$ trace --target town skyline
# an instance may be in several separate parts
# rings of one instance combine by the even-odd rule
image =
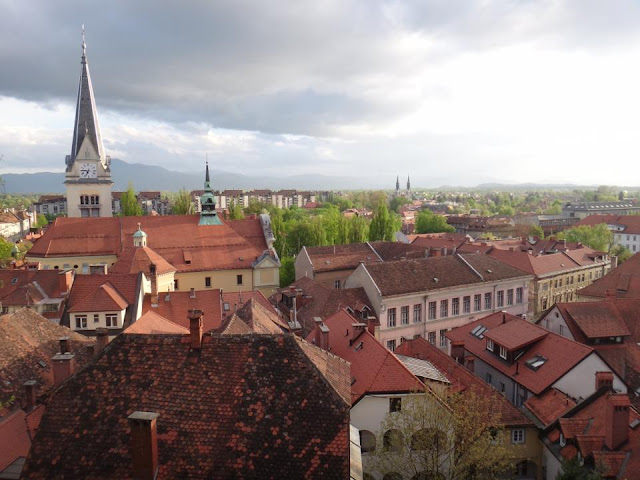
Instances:
[[[605,7],[572,3],[509,5],[499,2],[468,2],[461,6],[390,4],[323,4],[304,9],[284,6],[252,7],[250,16],[240,4],[179,8],[163,5],[152,10],[117,2],[109,7],[113,15],[101,15],[101,5],[92,6],[92,16],[68,3],[55,10],[44,2],[28,29],[19,21],[30,7],[10,6],[0,22],[7,44],[20,46],[0,54],[5,67],[0,75],[0,174],[63,170],[69,144],[81,51],[80,25],[87,24],[87,49],[107,153],[126,162],[155,165],[176,171],[198,171],[207,156],[217,170],[268,176],[313,174],[383,177],[411,174],[413,185],[432,188],[444,185],[474,186],[485,182],[594,185],[635,183],[627,177],[638,152],[630,116],[640,102],[636,88],[638,73],[632,60],[639,47],[634,26],[638,8],[621,2]],[[615,160],[617,168],[603,175],[598,166]],[[166,33],[171,17],[181,21],[172,33]],[[254,18],[267,19],[258,26]]]

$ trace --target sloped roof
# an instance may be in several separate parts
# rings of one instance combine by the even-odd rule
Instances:
[[[176,268],[159,255],[149,247],[135,247],[126,249],[124,253],[119,257],[117,262],[108,271],[112,273],[125,273],[133,274],[141,272],[150,275],[150,265],[155,263],[157,273],[161,275],[167,273],[176,272]]]
[[[274,334],[289,330],[288,326],[282,322],[272,307],[268,309],[264,307],[257,301],[253,298],[249,298],[237,311],[237,315],[244,323],[248,325],[251,331],[255,333],[268,334]]]
[[[608,225],[619,225],[624,226],[624,229],[620,232],[615,233],[634,234],[640,234],[640,216],[636,215],[597,214],[592,214],[577,222],[576,226],[583,226],[581,225],[593,226],[604,223]]]
[[[188,329],[189,327],[188,311],[191,309],[203,310],[203,330],[205,333],[209,331],[219,329],[222,325],[222,318],[221,293],[219,289],[213,289],[194,292],[194,297],[190,292],[180,291],[176,291],[168,293],[160,293],[157,306],[151,306],[151,295],[145,295],[142,311],[145,313],[151,311],[179,325]],[[230,310],[229,315],[234,313]]]
[[[97,307],[101,306],[108,310],[112,307],[119,306],[124,306],[120,309],[126,308],[125,302],[128,305],[135,305],[139,274],[117,274],[111,273],[107,275],[76,275],[67,304],[68,311],[92,311]],[[102,301],[93,305],[94,297]],[[80,310],[78,304],[82,307]],[[86,310],[85,307],[91,307]]]
[[[73,477],[128,478],[132,472],[129,430],[126,419],[133,411],[158,412],[158,479],[181,478],[249,478],[257,475],[273,478],[347,478],[349,473],[349,405],[330,384],[294,337],[289,335],[238,335],[205,337],[198,356],[190,355],[189,335],[118,335],[91,365],[71,378],[51,396],[23,472],[27,479]],[[336,358],[331,365],[343,384],[348,382],[348,365]],[[316,350],[316,355],[329,355]]]
[[[521,251],[516,251],[496,249],[492,249],[487,253],[492,257],[514,267],[535,275],[540,276],[571,270],[588,265],[604,264],[601,258],[597,260],[598,256],[598,252],[587,247],[582,247],[580,249],[537,255]]]
[[[384,296],[434,290],[472,284],[526,277],[527,273],[483,254],[466,254],[462,255],[435,257],[413,260],[406,260],[366,265],[365,267],[381,292]]]
[[[557,306],[576,340],[583,341],[587,339],[608,337],[627,336],[631,334],[627,325],[616,307],[616,302],[606,300],[601,302],[590,302],[558,303]],[[640,302],[637,301],[638,311],[640,311]]]
[[[351,399],[354,406],[364,395],[378,393],[403,392],[419,391],[424,390],[424,386],[395,355],[381,344],[365,329],[361,330],[353,341],[354,328],[351,324],[359,322],[344,310],[341,310],[324,320],[324,324],[329,328],[329,351],[347,361],[351,363],[351,376],[354,380],[351,386]],[[307,341],[311,342],[315,341],[315,331],[307,337]],[[345,335],[345,331],[349,331],[349,335]]]
[[[175,323],[159,315],[153,311],[147,311],[136,321],[121,333],[128,334],[189,334],[189,329]]]
[[[459,342],[464,342],[464,349],[505,375],[513,379],[535,394],[540,394],[573,368],[594,351],[592,348],[551,332],[512,315],[506,313],[506,323],[503,324],[503,313],[497,312],[465,325],[458,327],[447,333],[447,337],[452,341]],[[515,329],[511,322],[528,329],[537,329],[546,334],[524,349],[524,353],[517,362],[510,364],[504,362],[486,349],[486,340],[478,338],[470,333],[478,324],[489,328],[485,335],[491,331],[494,335],[502,328],[509,328],[510,332]],[[526,361],[540,355],[548,360],[536,370],[531,369],[525,366]]]
[[[133,233],[138,230],[138,224],[147,234],[147,246],[181,272],[241,268],[251,268],[252,262],[268,249],[259,219],[249,218],[242,220],[222,220],[222,225],[212,226],[198,226],[200,215],[171,215],[165,216],[82,218],[58,217],[41,238],[37,240],[28,255],[29,258],[38,257],[105,255],[121,256],[127,249],[133,248]],[[184,250],[191,252],[191,262],[187,263],[184,258]]]
[[[473,389],[481,396],[492,399],[494,408],[498,409],[501,421],[506,425],[529,425],[533,423],[503,396],[492,387],[458,363],[451,357],[421,337],[406,340],[395,350],[400,354],[429,361],[445,375],[451,384],[452,390],[463,392],[467,389]]]
[[[43,292],[50,298],[60,298],[67,294],[66,290],[61,288],[60,276],[67,274],[63,271],[53,270],[26,270],[0,269],[0,299],[4,305],[19,306],[27,306],[43,299]]]
[[[597,297],[605,297],[609,294],[619,298],[640,298],[640,253],[636,253],[620,265],[589,285],[579,290],[578,294],[582,296]]]
[[[78,367],[89,361],[90,357],[87,346],[94,345],[94,341],[67,328],[53,323],[30,309],[24,308],[14,313],[0,316],[0,402],[6,402],[9,397],[13,396],[18,399],[22,398],[23,389],[23,382],[30,380],[37,380],[37,391],[39,395],[49,390],[53,384],[53,374],[51,358],[59,352],[59,339],[66,336],[70,337],[71,351],[76,355],[75,360]]]
[[[539,420],[543,427],[549,425],[576,405],[575,400],[555,388],[551,388],[542,394],[530,397],[525,403],[524,406]]]
[[[21,409],[16,410],[9,415],[0,419],[0,474],[4,470],[19,458],[26,458],[31,446],[31,439],[36,432],[45,407],[40,405],[28,413]]]
[[[124,310],[130,305],[112,284],[107,281],[98,287],[94,293],[82,299],[69,308],[67,312],[93,312],[116,311]]]
[[[383,262],[368,243],[355,243],[353,244],[326,246],[304,247],[311,261],[314,272],[318,272],[355,269],[361,262],[368,263],[372,263]]]
[[[371,242],[370,244],[380,258],[384,261],[391,261],[410,258],[425,258],[425,247],[415,243],[416,242],[410,244],[399,242],[379,241],[377,242]]]

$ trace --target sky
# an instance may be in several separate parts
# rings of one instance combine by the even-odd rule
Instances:
[[[81,56],[81,26],[85,24],[87,53],[106,153],[127,162],[159,165],[172,170],[200,171],[206,157],[216,170],[270,177],[317,174],[389,180],[389,188],[410,175],[414,186],[473,185],[489,181],[639,186],[640,46],[640,3],[636,0],[511,0],[433,0],[398,1],[360,0],[196,1],[120,0],[100,1],[0,0],[0,172],[63,171],[65,155],[70,153]]]

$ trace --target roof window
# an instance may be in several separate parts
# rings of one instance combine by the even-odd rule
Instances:
[[[471,332],[472,335],[479,339],[483,339],[484,337],[484,333],[489,330],[488,329],[488,328],[481,324],[475,327]]]
[[[548,360],[547,358],[541,355],[537,354],[537,355],[530,359],[525,362],[526,365],[533,370],[536,371]]]
[[[19,278],[16,277],[12,278],[12,279],[10,283],[13,285],[17,284],[18,279]]]
[[[228,311],[230,310],[230,306],[228,302],[224,302],[223,305],[223,307],[224,311]]]

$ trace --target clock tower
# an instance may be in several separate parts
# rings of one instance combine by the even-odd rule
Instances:
[[[112,211],[110,157],[105,155],[99,124],[89,69],[86,56],[86,47],[83,27],[83,35],[81,65],[82,65],[77,100],[73,139],[71,154],[66,156],[66,172],[65,177],[68,217],[112,217]]]

